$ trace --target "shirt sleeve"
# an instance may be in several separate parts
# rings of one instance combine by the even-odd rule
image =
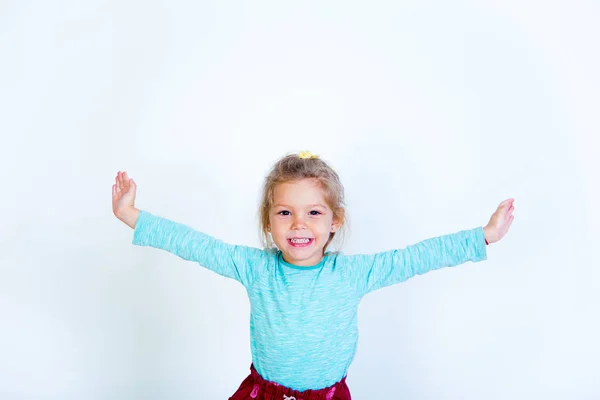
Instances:
[[[366,255],[352,255],[346,256],[347,268],[347,274],[355,285],[360,297],[372,291],[394,284],[402,282],[416,275],[420,275],[432,270],[459,265],[468,261],[477,262],[487,259],[486,248],[483,229],[479,227],[471,230],[462,231],[425,240],[405,248]]]
[[[222,241],[184,225],[164,218],[158,217],[144,211],[140,211],[134,232],[132,244],[140,246],[148,246],[167,251],[185,260],[197,262],[202,266],[223,276],[234,279],[248,287],[253,283],[255,270],[251,268],[267,256],[265,251],[256,248],[227,244]]]

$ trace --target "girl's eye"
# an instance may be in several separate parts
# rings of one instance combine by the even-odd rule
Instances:
[[[284,210],[277,213],[280,215],[286,216],[290,215],[290,212],[286,210]],[[321,215],[322,213],[318,211],[314,210],[312,210],[311,212],[310,210],[310,215],[315,216],[317,215]]]

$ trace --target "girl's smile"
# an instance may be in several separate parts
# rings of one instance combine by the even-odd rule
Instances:
[[[315,239],[311,238],[290,238],[292,239],[288,239],[288,241],[292,246],[297,247],[307,247],[313,243]]]

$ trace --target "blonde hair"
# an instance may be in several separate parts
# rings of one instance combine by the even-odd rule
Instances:
[[[274,188],[279,184],[298,181],[304,179],[314,179],[322,189],[325,200],[333,212],[334,219],[340,221],[340,229],[336,232],[331,232],[329,238],[324,247],[323,253],[337,235],[340,239],[340,247],[344,235],[347,222],[344,199],[344,188],[338,175],[327,163],[316,156],[306,156],[307,152],[303,152],[299,154],[289,154],[279,159],[271,169],[264,182],[259,210],[259,226],[261,243],[265,248],[274,249],[275,245],[268,233],[269,216],[273,203]]]

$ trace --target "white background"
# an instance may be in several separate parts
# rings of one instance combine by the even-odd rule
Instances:
[[[348,254],[389,250],[442,234],[484,225],[502,199],[515,197],[515,222],[506,238],[488,249],[488,261],[440,270],[368,295],[360,306],[360,347],[347,379],[355,399],[600,399],[600,324],[597,311],[600,300],[598,187],[600,108],[599,4],[594,1],[371,1],[367,2],[97,1],[3,2],[0,8],[0,165],[2,218],[0,234],[0,395],[1,399],[226,399],[249,373],[249,305],[243,286],[165,252],[131,245],[132,231],[111,215],[111,186],[118,170],[127,170],[139,185],[137,207],[189,225],[231,243],[258,246],[257,213],[260,185],[272,163],[285,153],[309,149],[331,163],[345,183],[351,232],[342,250]]]

